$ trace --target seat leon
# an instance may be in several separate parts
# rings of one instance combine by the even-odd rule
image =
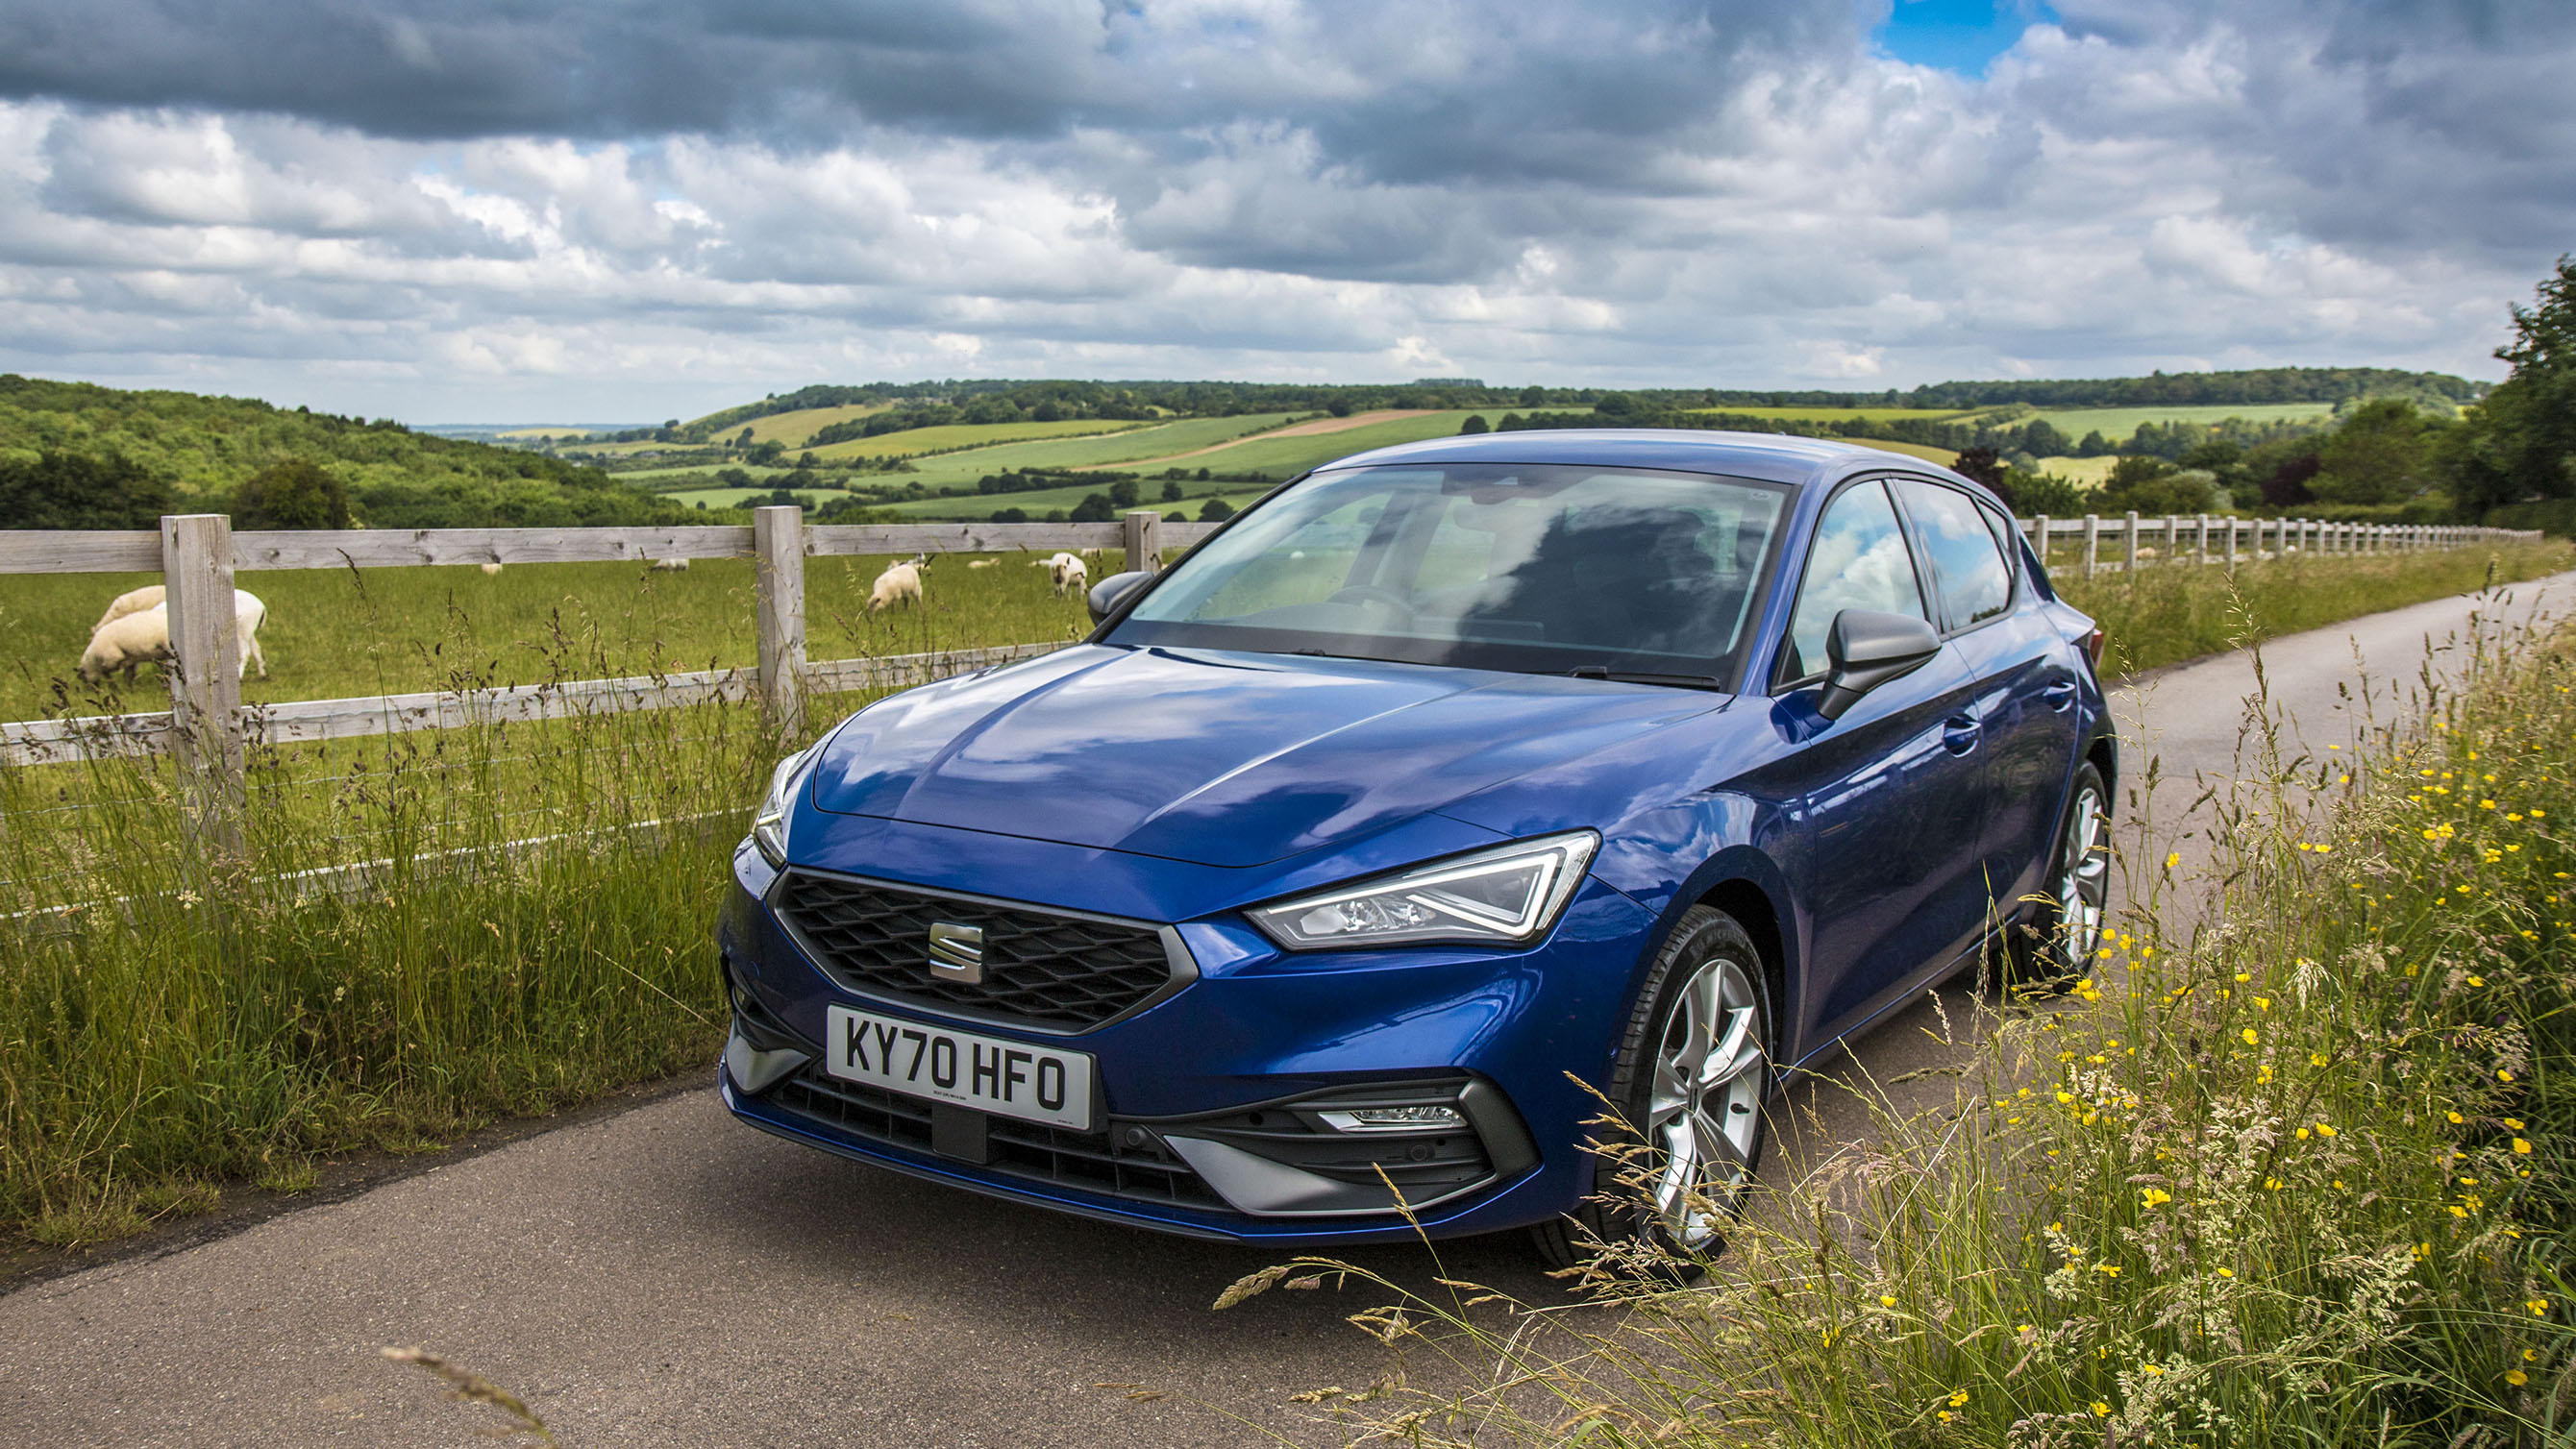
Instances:
[[[1097,629],[1079,645],[880,699],[780,765],[734,865],[717,939],[733,1016],[719,1090],[744,1122],[829,1152],[1034,1205],[1195,1235],[1301,1245],[1529,1227],[1560,1257],[1586,1232],[1708,1248],[1760,1160],[1768,1095],[1916,994],[2009,943],[2026,969],[2061,972],[2093,950],[2105,903],[2101,832],[2116,761],[2091,620],[2060,600],[1993,493],[1927,463],[1865,448],[1766,435],[1643,431],[1497,432],[1354,455],[1275,490],[1161,573],[1114,576],[1091,591]],[[1639,1148],[1621,1171],[1603,1143]]]

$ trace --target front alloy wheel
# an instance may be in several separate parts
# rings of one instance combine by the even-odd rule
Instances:
[[[1662,1158],[1652,1193],[1658,1229],[1674,1245],[1693,1251],[1703,1250],[1718,1236],[1721,1205],[1731,1206],[1748,1181],[1758,1140],[1761,1099],[1766,1082],[1765,1025],[1759,992],[1741,963],[1722,954],[1700,966],[1673,996],[1659,1033],[1645,1123],[1645,1137]]]
[[[1569,1215],[1533,1229],[1541,1255],[1560,1267],[1587,1261],[1594,1243],[1655,1248],[1686,1255],[1706,1255],[1721,1250],[1724,1224],[1743,1204],[1765,1140],[1764,1104],[1772,1078],[1770,992],[1762,960],[1748,933],[1731,915],[1702,905],[1686,913],[1649,969],[1620,1040],[1606,1093],[1620,1120],[1601,1132],[1610,1149],[1595,1155],[1592,1193]]]

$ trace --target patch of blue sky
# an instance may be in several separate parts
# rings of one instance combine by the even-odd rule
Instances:
[[[2056,23],[2057,13],[2043,0],[1895,0],[1889,17],[1874,35],[1878,46],[1885,54],[1905,62],[1980,77],[1995,57],[2010,49],[2032,23]]]

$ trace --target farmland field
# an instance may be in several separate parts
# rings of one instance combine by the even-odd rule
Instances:
[[[1298,414],[1265,413],[1193,419],[1143,426],[1115,434],[1009,443],[917,460],[903,481],[918,480],[932,488],[970,484],[985,475],[1031,468],[1053,470],[1094,467],[1117,468],[1143,459],[1190,451],[1277,428],[1293,420]]]
[[[1855,420],[1874,422],[1911,419],[1934,421],[1964,421],[1987,409],[1934,409],[1895,407],[1856,408],[1820,406],[1784,406],[1772,407],[1743,405],[1690,409],[1693,413],[1754,416],[1785,421],[1814,422],[1841,422]]]
[[[1314,466],[1371,449],[1456,434],[1467,416],[1482,414],[1491,422],[1502,410],[1489,408],[1425,413],[1330,433],[1250,437],[1232,445],[1194,456],[1178,466],[1205,467],[1224,473],[1257,474],[1276,482]]]
[[[1901,454],[1934,462],[1946,467],[1956,460],[1956,451],[1928,445],[1877,439],[1850,438],[1838,440],[1855,445]]]
[[[889,506],[906,521],[987,520],[1000,510],[1018,508],[1037,518],[1053,510],[1069,511],[1087,495],[1104,492],[1110,484],[1105,481],[1025,492],[918,499]],[[1160,497],[1161,483],[1147,480],[1137,507],[1158,509],[1166,514],[1183,510],[1193,519],[1208,498],[1221,498],[1238,508],[1263,495],[1273,485],[1185,481],[1182,501],[1166,501]]]
[[[2261,424],[2330,417],[2333,406],[2322,403],[2289,403],[2046,410],[2037,416],[2076,440],[2097,429],[2112,443],[2126,439],[2144,422],[2180,422],[2211,425],[2236,417]]]
[[[2042,474],[2053,475],[2090,486],[2098,486],[2107,481],[2119,458],[2113,454],[2089,458],[2058,456],[2039,459]]]
[[[903,458],[923,453],[1042,439],[1109,434],[1133,430],[1146,425],[1134,422],[1092,419],[986,424],[959,424],[910,429],[842,442],[811,450],[816,460]]]
[[[776,441],[792,450],[801,449],[808,438],[824,427],[869,416],[887,410],[887,404],[859,404],[843,406],[800,410],[761,417],[736,426],[717,437],[718,442],[738,439],[746,426],[750,430],[755,443]]]

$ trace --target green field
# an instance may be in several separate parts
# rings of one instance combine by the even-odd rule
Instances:
[[[1006,494],[956,496],[913,500],[891,505],[891,510],[908,522],[987,520],[1004,509],[1018,508],[1037,520],[1054,510],[1070,511],[1088,495],[1105,492],[1109,485],[1103,482]],[[1182,512],[1194,520],[1208,498],[1222,498],[1238,509],[1267,492],[1272,485],[1185,481],[1183,501],[1163,501],[1160,482],[1145,483],[1137,508],[1152,508],[1165,513]]]
[[[2291,403],[2189,406],[2044,410],[2037,416],[2076,440],[2097,429],[2109,440],[2116,443],[2129,437],[2139,425],[2149,422],[2187,422],[2209,426],[2235,417],[2259,423],[2328,418],[2333,407],[2322,403]]]
[[[1934,446],[1887,440],[1851,438],[1837,440],[1859,446],[1897,453],[1934,462],[1946,467],[1955,461],[1957,455],[1955,451]]]
[[[1875,422],[1909,419],[1936,421],[1962,421],[1992,409],[1961,410],[1894,407],[1762,406],[1722,406],[1688,410],[1699,414],[1724,414],[1803,422],[1842,422],[1856,420]]]
[[[1433,412],[1329,433],[1288,436],[1257,436],[1171,465],[1236,474],[1256,474],[1275,482],[1324,463],[1379,447],[1455,435],[1468,416],[1482,414],[1490,422],[1501,414],[1495,408]]]
[[[267,571],[241,574],[238,582],[268,604],[269,617],[259,636],[272,676],[243,682],[246,703],[435,690],[457,683],[533,683],[550,678],[569,650],[586,678],[756,663],[751,563],[735,560],[699,560],[685,573],[654,573],[626,564],[511,565],[495,577],[471,567]],[[1089,626],[1080,600],[1056,598],[1044,574],[1005,554],[999,567],[969,571],[969,555],[939,557],[927,576],[927,605],[868,617],[863,606],[883,557],[818,557],[807,561],[809,657],[821,659],[1060,639]],[[0,671],[0,721],[29,719],[60,711],[101,713],[111,702],[73,672],[92,627],[109,599],[158,575],[0,575],[0,628],[14,644]],[[146,664],[129,690],[133,709],[168,707],[157,669]]]
[[[802,448],[808,438],[824,427],[868,416],[888,410],[889,404],[862,404],[825,408],[807,409],[761,417],[740,425],[716,437],[715,441],[730,442],[739,438],[744,428],[750,429],[754,443],[776,441],[793,450]]]
[[[2060,456],[2039,459],[2042,474],[2056,475],[2084,485],[2098,487],[2107,481],[2119,458],[2113,454],[2087,458]]]
[[[957,424],[904,430],[846,441],[811,450],[816,460],[878,459],[1041,439],[1108,434],[1132,430],[1145,425],[1139,423],[1096,419],[1073,419],[1050,422],[1024,422],[989,424]]]

